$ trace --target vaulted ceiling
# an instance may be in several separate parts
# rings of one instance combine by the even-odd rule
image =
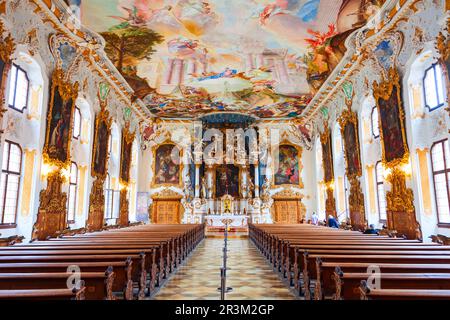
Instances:
[[[279,118],[300,116],[305,107],[340,60],[345,52],[344,41],[351,32],[365,24],[367,18],[375,8],[375,0],[143,0],[82,0],[82,23],[102,35],[106,41],[106,51],[111,60],[153,114],[167,118],[194,118],[214,112],[238,112],[261,118]]]

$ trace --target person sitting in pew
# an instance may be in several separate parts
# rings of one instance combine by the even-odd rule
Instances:
[[[375,235],[373,234],[379,235],[379,231],[376,229],[375,228],[374,224],[370,224],[368,228],[364,231],[364,234],[370,234]]]
[[[329,215],[328,220],[328,227],[335,228],[339,228],[339,224],[335,218],[331,215]]]
[[[313,212],[311,218],[311,224],[314,225],[318,225],[319,223],[319,219],[317,214],[315,213],[317,212]]]

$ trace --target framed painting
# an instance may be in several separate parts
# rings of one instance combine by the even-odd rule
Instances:
[[[285,185],[291,185],[302,186],[301,175],[301,162],[300,160],[302,151],[301,148],[290,144],[281,144],[278,149],[279,149],[278,160],[278,168],[275,168],[274,173],[274,185],[278,186]]]
[[[153,186],[174,185],[181,186],[182,181],[181,177],[182,171],[181,158],[182,154],[180,148],[174,144],[166,142],[158,146],[154,150],[153,154],[154,162],[153,169],[154,175],[153,182]]]
[[[240,194],[240,189],[239,185],[240,177],[240,171],[238,166],[227,164],[223,165],[217,167],[215,177],[216,183],[215,194],[217,198],[221,198],[225,195],[229,195],[235,198],[239,198]]]
[[[133,142],[136,134],[130,132],[128,126],[126,125],[122,132],[121,152],[120,173],[120,182],[127,185],[130,181],[130,171],[132,156],[132,150]]]
[[[345,110],[339,119],[339,123],[341,128],[341,134],[343,138],[345,149],[345,153],[347,176],[361,176],[362,172],[362,169],[360,157],[360,150],[358,134],[358,123],[357,116],[355,113],[348,110]]]
[[[96,117],[94,134],[93,153],[91,169],[91,174],[93,177],[106,178],[107,172],[107,167],[109,155],[108,150],[108,143],[110,135],[110,130],[112,122],[112,119],[109,118],[109,113],[106,108],[102,108],[100,112]]]
[[[73,125],[72,126],[75,103],[78,93],[78,82],[73,85],[64,81],[62,71],[56,70],[52,77],[51,97],[47,117],[47,123],[46,138],[43,152],[45,161],[53,165],[60,167],[67,167],[70,163],[70,150]]]
[[[387,167],[391,168],[403,163],[408,162],[409,154],[406,138],[406,134],[404,124],[405,117],[402,105],[401,96],[401,90],[398,73],[395,69],[391,68],[389,72],[389,77],[381,84],[374,82],[373,86],[375,98],[379,115],[380,134],[382,145],[383,164]]]
[[[327,183],[332,182],[334,179],[333,157],[332,153],[331,138],[331,134],[328,128],[328,126],[325,131],[321,136],[322,152],[323,163],[324,177],[324,182]]]

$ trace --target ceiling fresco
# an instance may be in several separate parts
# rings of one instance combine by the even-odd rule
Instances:
[[[351,32],[365,24],[367,20],[379,7],[377,0],[169,0],[90,0],[82,2],[82,23],[102,35],[106,41],[106,52],[113,63],[135,91],[136,97],[143,100],[151,112],[157,116],[173,118],[194,118],[213,112],[238,112],[261,118],[298,117],[345,53],[344,41]]]

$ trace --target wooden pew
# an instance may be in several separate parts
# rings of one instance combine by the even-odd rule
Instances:
[[[58,289],[67,287],[67,282],[71,274],[65,273],[0,273],[0,290],[36,290],[44,287],[47,289]],[[106,272],[100,273],[83,272],[79,275],[84,288],[85,299],[92,300],[115,300],[113,293],[114,273],[111,266]]]
[[[370,289],[366,282],[367,281],[363,281],[360,288],[361,296],[361,300],[450,300],[450,290],[438,290],[404,289]]]
[[[387,289],[421,289],[444,290],[450,287],[450,273],[381,273],[379,276],[379,280],[380,288]],[[366,273],[344,273],[338,267],[334,274],[334,278],[336,290],[334,300],[359,300],[361,295],[360,288],[361,281],[367,281],[370,275]]]
[[[320,277],[321,281],[316,282],[316,286],[321,286],[322,296],[316,295],[315,298],[320,300],[329,297],[334,299],[337,291],[336,285],[335,272],[340,273],[340,272],[353,273],[365,273],[369,276],[368,272],[369,268],[374,266],[372,263],[364,263],[360,262],[356,263],[334,262],[331,263],[327,262],[322,262],[319,258],[317,267],[320,269]],[[441,273],[450,274],[450,264],[404,264],[384,263],[380,263],[375,266],[380,269],[380,273]]]
[[[82,274],[95,273],[103,273],[111,267],[114,272],[114,281],[111,289],[113,293],[121,292],[120,293],[126,292],[128,286],[132,286],[131,267],[132,262],[131,259],[123,262],[118,261],[96,262],[77,262],[76,265],[80,270]],[[66,275],[73,263],[68,262],[64,263],[45,263],[39,262],[41,263],[6,263],[0,264],[0,274],[17,273],[65,273]],[[123,298],[131,299],[130,295]]]
[[[16,235],[15,236],[11,236],[6,238],[0,238],[0,247],[11,246],[17,243],[21,243],[25,237]]]
[[[31,244],[0,248],[0,275],[12,285],[15,275],[21,279],[17,286],[26,286],[27,281],[33,277],[41,278],[48,277],[57,288],[57,279],[67,278],[67,266],[74,265],[80,267],[84,275],[88,274],[92,278],[98,279],[99,274],[103,274],[104,270],[114,268],[114,275],[119,281],[112,282],[108,297],[121,285],[126,299],[133,299],[133,282],[138,284],[138,298],[144,298],[146,285],[149,294],[154,290],[156,283],[161,286],[161,277],[167,278],[170,272],[174,272],[177,265],[181,263],[204,237],[205,225],[140,225],[116,229],[110,229],[96,233],[85,233],[85,230],[78,230],[74,233],[67,231],[63,232],[59,238],[53,238],[47,241],[36,241]],[[36,287],[44,286],[46,281],[36,281]],[[100,296],[87,295],[87,299],[97,298]],[[89,284],[88,289],[96,286]],[[128,263],[123,264],[126,258]],[[149,274],[150,280],[146,281]],[[21,289],[12,287],[9,289]]]
[[[85,287],[81,287],[80,289],[68,289],[64,288],[58,289],[42,289],[20,290],[0,290],[0,300],[59,300],[85,300]]]
[[[140,255],[91,255],[60,255],[14,256],[0,256],[0,264],[9,263],[34,263],[39,262],[43,263],[56,262],[69,262],[73,265],[75,265],[79,262],[94,262],[125,261],[129,259],[131,268],[127,268],[128,276],[125,278],[134,280],[127,283],[124,289],[124,298],[127,300],[133,300],[133,281],[136,282],[143,278],[141,267],[143,263],[144,256]],[[138,298],[143,296],[144,287],[140,286],[139,289]]]
[[[303,282],[305,298],[310,300],[312,283],[316,299],[321,299],[326,295],[333,295],[339,298],[341,294],[345,295],[349,292],[359,294],[359,283],[363,277],[367,278],[367,267],[373,265],[382,266],[382,273],[387,275],[382,281],[394,289],[413,288],[409,286],[416,280],[425,288],[432,290],[437,288],[450,289],[450,246],[442,246],[437,244],[423,243],[417,240],[408,240],[383,236],[358,235],[351,231],[339,230],[320,227],[299,225],[261,225],[249,225],[250,238],[261,252],[273,265],[275,270],[287,279],[288,285],[292,285],[292,278],[294,278],[294,286],[300,290]],[[335,273],[337,265],[345,265],[343,276],[339,277],[340,273]],[[354,271],[358,263],[359,271]]]

